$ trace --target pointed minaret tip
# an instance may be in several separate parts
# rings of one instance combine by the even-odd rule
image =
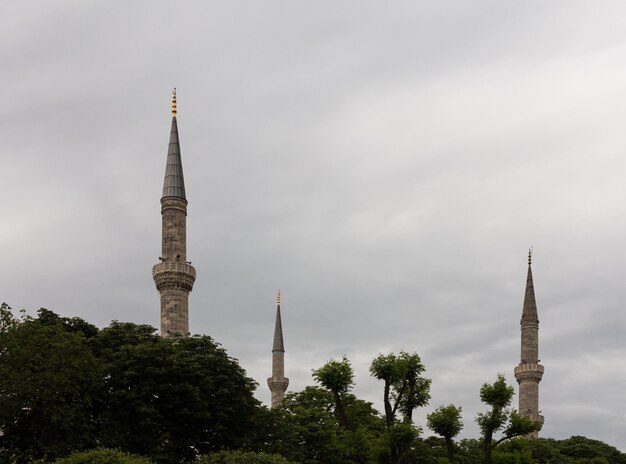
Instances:
[[[274,334],[273,345],[272,352],[285,352],[284,345],[280,305],[280,289],[277,296],[277,303],[276,318]]]
[[[175,118],[177,114],[177,110],[176,93],[176,88],[173,88],[172,93],[172,105],[171,103],[172,111],[172,117]]]
[[[172,118],[168,151],[163,189],[163,198],[168,197],[177,197],[186,200],[184,180],[177,122],[177,112],[176,87],[172,91]]]
[[[528,254],[528,269],[526,286],[525,293],[522,316],[522,321],[531,321],[534,323],[539,323],[538,319],[532,271],[532,258],[533,248],[531,247]]]

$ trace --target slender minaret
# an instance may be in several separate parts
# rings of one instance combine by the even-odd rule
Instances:
[[[275,327],[272,352],[272,377],[267,379],[268,386],[271,392],[271,409],[280,406],[283,400],[289,383],[289,379],[284,377],[284,346],[280,307],[280,291],[278,291],[277,302],[277,307]]]
[[[532,250],[529,250],[528,261],[528,271],[521,323],[521,362],[514,370],[515,377],[519,384],[519,414],[530,419],[543,423],[544,419],[539,410],[539,384],[544,372],[544,366],[539,364],[538,351],[538,331],[539,323],[533,281],[531,265],[532,261]],[[539,433],[535,432],[529,436],[536,437]]]
[[[161,299],[161,336],[165,337],[174,336],[189,336],[188,305],[188,296],[193,287],[196,275],[196,271],[186,259],[186,226],[187,206],[177,124],[176,89],[174,89],[172,99],[172,120],[161,204],[162,224],[162,251],[159,264],[154,265],[152,272],[154,280]]]

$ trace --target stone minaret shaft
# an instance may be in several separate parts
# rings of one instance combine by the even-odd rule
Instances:
[[[544,372],[544,366],[539,364],[538,351],[538,332],[539,322],[534,290],[531,263],[532,255],[529,251],[527,280],[521,322],[521,363],[513,370],[519,386],[519,414],[543,424],[544,419],[539,410],[539,384]],[[537,431],[531,435],[537,437]]]
[[[289,383],[289,379],[284,377],[284,346],[280,306],[280,290],[277,297],[277,309],[274,335],[272,353],[272,377],[267,379],[268,386],[271,392],[271,409],[280,406],[283,400]]]
[[[186,227],[187,205],[178,133],[176,113],[176,93],[174,88],[172,103],[172,120],[161,204],[162,224],[162,251],[159,264],[154,265],[152,272],[154,280],[161,299],[161,336],[187,336],[189,332],[188,307],[188,296],[193,287],[196,275],[196,271],[187,260],[186,253]]]

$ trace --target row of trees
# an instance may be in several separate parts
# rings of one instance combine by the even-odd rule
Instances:
[[[626,456],[615,448],[599,441],[577,436],[565,440],[541,439],[536,440],[514,439],[503,444],[494,454],[494,462],[498,464],[623,464],[626,460]],[[90,451],[73,453],[70,457],[58,459],[54,464],[155,464],[149,458],[109,449],[98,449]],[[294,464],[294,461],[290,461],[280,455],[248,451],[221,451],[204,456],[195,461],[198,464]],[[420,455],[416,463],[423,464],[439,463],[446,460],[442,439],[433,437],[418,441]],[[455,443],[456,462],[464,464],[478,464],[482,462],[481,444],[478,440],[466,439]]]
[[[309,387],[302,392],[289,394],[279,412],[283,423],[288,425],[282,437],[290,437],[291,443],[299,443],[298,454],[289,455],[290,444],[284,449],[279,448],[275,450],[298,462],[307,463],[321,462],[330,463],[354,462],[361,463],[376,462],[394,464],[420,461],[420,430],[413,424],[413,414],[415,409],[426,405],[429,401],[431,380],[423,376],[425,369],[417,353],[401,352],[397,354],[379,355],[371,363],[370,374],[383,383],[383,395],[384,413],[381,417],[370,404],[358,399],[351,393],[354,375],[349,359],[332,360],[313,372],[313,377],[322,387]],[[539,430],[540,424],[518,415],[510,406],[514,391],[500,374],[495,383],[483,385],[480,392],[481,400],[489,407],[488,411],[479,414],[476,420],[481,428],[484,463],[490,464],[493,450],[504,441]],[[427,416],[428,427],[445,441],[448,461],[454,463],[454,438],[462,430],[461,408],[454,405],[440,407]],[[322,424],[321,428],[327,436],[321,443],[316,434],[311,435],[310,423]],[[503,432],[497,440],[493,437],[497,431]],[[300,422],[304,416],[306,423]]]
[[[539,425],[517,415],[510,407],[513,391],[502,376],[481,388],[480,396],[487,409],[476,417],[482,439],[454,441],[462,428],[461,408],[454,405],[441,406],[426,417],[428,426],[437,436],[423,438],[413,422],[414,411],[429,402],[431,381],[424,376],[425,369],[417,353],[381,354],[372,361],[369,373],[381,382],[384,410],[382,414],[353,394],[354,372],[348,359],[332,360],[312,372],[316,385],[287,395],[281,408],[270,411],[252,396],[257,385],[228,353],[208,336],[168,339],[161,338],[151,326],[115,322],[101,330],[79,318],[65,318],[42,308],[34,319],[23,314],[17,318],[4,303],[0,310],[0,463],[57,462],[61,464],[131,464],[195,462],[202,464],[376,463],[387,464],[433,464],[446,461],[464,464],[514,464],[587,464],[591,458],[601,459],[597,464],[626,464],[626,455],[606,445],[584,440],[564,448],[556,441],[513,439],[537,429]]]

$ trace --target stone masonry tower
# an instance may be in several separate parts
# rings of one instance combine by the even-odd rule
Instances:
[[[287,388],[289,383],[289,379],[284,377],[284,346],[280,307],[280,290],[277,297],[277,307],[275,327],[272,352],[272,377],[267,379],[268,386],[271,392],[271,409],[275,408],[281,405]]]
[[[196,271],[186,259],[186,226],[187,206],[177,124],[176,89],[174,89],[172,100],[172,121],[171,128],[161,203],[162,225],[162,251],[159,264],[154,265],[152,272],[156,287],[160,294],[161,304],[161,336],[165,337],[174,336],[187,336],[189,332],[188,307],[188,296],[193,287],[196,276]]]
[[[544,372],[544,366],[539,364],[538,351],[538,331],[539,323],[531,267],[532,251],[529,251],[527,280],[521,322],[521,362],[514,370],[515,377],[519,384],[519,415],[544,423],[544,419],[539,410],[539,384]],[[536,437],[539,433],[535,432],[529,436]]]

